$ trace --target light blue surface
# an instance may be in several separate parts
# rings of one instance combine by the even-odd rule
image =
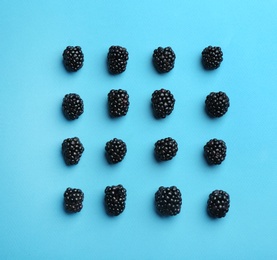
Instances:
[[[277,115],[277,85],[276,70],[277,66],[276,1],[135,1],[2,1],[0,11],[1,58],[0,95],[1,144],[0,175],[1,199],[0,230],[0,259],[261,259],[277,259],[277,218],[277,176]],[[161,218],[155,214],[153,203],[154,194],[160,185],[177,185],[183,194],[183,206],[180,215],[172,218]],[[103,207],[103,194],[105,186],[122,183],[127,189],[127,203],[125,212],[117,218],[106,217]],[[174,112],[164,120],[154,120],[150,107],[150,100],[153,90],[162,88],[170,89],[177,99]],[[107,116],[106,95],[113,88],[125,88],[130,94],[130,108],[127,117],[113,120]],[[223,189],[230,193],[231,201],[230,211],[224,219],[212,220],[206,215],[205,208],[208,194],[215,189]],[[231,105],[229,111],[223,118],[212,120],[204,114],[204,101],[207,94],[221,90],[229,94]],[[106,55],[109,47],[115,44],[124,46],[128,49],[130,56],[126,72],[117,76],[108,75],[106,68]],[[213,137],[225,140],[228,147],[226,160],[218,167],[208,167],[202,156],[203,145]],[[153,68],[151,61],[152,51],[159,46],[171,46],[177,55],[175,67],[169,74],[159,75]],[[64,138],[78,136],[86,148],[79,164],[73,167],[66,167],[61,156],[61,144]],[[179,145],[179,152],[172,161],[160,164],[156,163],[153,157],[153,146],[156,140],[168,136],[175,138]],[[85,112],[77,121],[67,122],[61,112],[62,97],[69,92],[77,92],[84,100]],[[85,56],[84,68],[74,74],[67,73],[62,65],[61,55],[67,45],[81,45]],[[68,215],[62,210],[63,193],[68,186],[80,188],[85,192],[84,207],[80,214]],[[127,142],[128,152],[123,162],[113,166],[107,164],[104,157],[104,143],[114,137],[121,138]],[[200,63],[201,50],[208,45],[221,46],[224,53],[224,61],[217,71],[204,71]]]

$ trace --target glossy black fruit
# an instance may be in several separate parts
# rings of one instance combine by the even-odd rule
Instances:
[[[227,149],[226,143],[222,140],[219,140],[214,138],[207,142],[205,146],[204,147],[204,155],[208,163],[212,165],[218,165],[222,163],[225,160]]]
[[[228,193],[222,190],[214,190],[209,196],[207,203],[207,211],[210,216],[214,218],[224,218],[229,210],[230,204],[230,197]]]
[[[64,204],[65,210],[69,212],[76,213],[81,211],[83,207],[84,194],[81,189],[71,188],[67,188],[65,192],[64,193]]]
[[[110,91],[108,95],[108,105],[109,113],[111,117],[118,117],[125,116],[127,113],[129,109],[130,102],[129,101],[129,96],[126,90],[118,89],[120,90],[114,90],[114,89]]]
[[[84,148],[78,137],[73,137],[75,138],[68,138],[63,141],[62,146],[62,152],[64,159],[65,163],[68,165],[74,165],[78,164],[83,152],[84,152]]]
[[[127,62],[129,58],[129,55],[127,49],[123,47],[119,46],[111,46],[109,49],[109,51],[107,57],[108,69],[111,74],[119,74],[125,71],[127,66]]]
[[[227,112],[230,105],[229,98],[224,92],[220,91],[221,92],[212,92],[206,97],[205,104],[205,108],[208,115],[213,118],[222,116]]]
[[[84,106],[83,101],[79,95],[74,93],[69,93],[71,94],[66,94],[63,99],[62,108],[63,112],[65,117],[70,120],[74,120],[78,118],[83,114],[84,110]]]
[[[82,68],[84,60],[84,55],[80,46],[69,46],[64,50],[63,55],[63,64],[67,71],[71,72],[75,72]]]
[[[213,70],[218,68],[223,60],[223,53],[220,47],[207,46],[202,52],[202,63],[205,69],[209,70]]]
[[[114,186],[107,186],[105,190],[105,196],[104,200],[107,214],[113,216],[117,216],[121,214],[124,211],[126,203],[127,192],[125,188],[121,185],[118,185]]]
[[[172,70],[174,67],[176,56],[174,52],[171,47],[165,47],[167,48],[159,47],[153,51],[153,62],[154,66],[159,73],[166,73]]]
[[[159,89],[161,90],[155,90],[152,95],[151,101],[154,115],[157,118],[164,118],[169,115],[173,112],[175,103],[175,99],[172,93],[168,90],[164,89]]]
[[[157,160],[160,161],[166,161],[170,160],[174,157],[176,156],[178,149],[178,145],[176,141],[172,138],[170,137],[169,137],[162,139],[158,140],[155,144],[154,152]]]
[[[180,191],[176,186],[166,187],[161,186],[155,194],[155,203],[156,209],[158,213],[159,214],[163,216],[173,216],[179,214],[181,210],[182,202],[182,196]]]
[[[106,157],[109,163],[114,164],[115,164],[122,161],[124,158],[127,152],[127,147],[125,142],[120,139],[114,138],[106,143],[105,149],[106,153]]]

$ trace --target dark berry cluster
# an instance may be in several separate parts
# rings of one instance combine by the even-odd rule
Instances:
[[[207,211],[210,216],[216,218],[220,218],[225,217],[228,211],[229,211],[230,203],[230,197],[228,193],[222,190],[214,190],[209,196],[207,203]]]
[[[227,112],[230,105],[228,96],[224,92],[220,91],[221,92],[211,92],[206,98],[205,102],[205,106],[207,114],[211,117],[220,117],[224,115]]]
[[[169,115],[171,114],[174,109],[175,101],[175,99],[172,93],[168,90],[164,89],[159,89],[161,90],[156,90],[153,92],[151,100],[152,104],[153,112],[156,118],[164,118]]]
[[[173,216],[179,214],[181,210],[182,202],[182,196],[180,191],[177,187],[173,186],[169,187],[165,187],[161,186],[155,194],[155,203],[156,209],[159,214],[163,216]]]
[[[158,161],[166,161],[170,160],[174,157],[176,156],[178,149],[178,145],[176,141],[170,137],[169,137],[162,139],[158,140],[155,144],[155,148],[154,150],[155,156]]]
[[[210,70],[217,69],[220,65],[223,60],[223,53],[220,47],[207,46],[202,52],[202,63],[205,69]]]
[[[78,164],[83,152],[84,152],[84,148],[78,137],[73,137],[75,138],[68,138],[63,141],[62,146],[62,152],[64,159],[65,163],[68,165],[74,165]]]
[[[108,94],[108,105],[109,113],[111,117],[119,117],[124,116],[127,114],[129,107],[130,102],[129,101],[129,96],[126,90],[118,89],[120,90],[116,90],[112,89]]]
[[[126,201],[127,193],[126,189],[121,185],[118,185],[114,186],[107,186],[105,190],[105,195],[104,200],[107,214],[113,216],[117,216],[121,214],[124,210]]]
[[[204,155],[208,163],[212,165],[218,165],[222,163],[225,160],[227,148],[226,144],[223,140],[219,140],[214,138],[207,142],[205,146],[204,147]]]
[[[167,48],[159,47],[153,51],[153,63],[156,69],[159,73],[165,73],[171,71],[174,67],[175,60],[176,56],[174,52],[171,47],[165,47]]]
[[[83,114],[84,110],[84,106],[83,101],[79,95],[74,93],[69,93],[71,94],[66,94],[63,99],[62,108],[63,112],[65,117],[70,120],[74,120],[78,118]]]
[[[65,210],[72,213],[76,213],[81,211],[83,207],[84,194],[81,189],[71,188],[67,188],[65,192],[64,193],[64,204]]]
[[[82,50],[80,46],[67,46],[63,53],[63,62],[65,67],[67,71],[71,72],[75,72],[82,68],[84,60],[84,56]]]
[[[124,158],[127,152],[127,147],[125,143],[125,142],[120,139],[114,138],[106,143],[105,149],[106,153],[106,157],[109,163],[114,164],[115,164],[122,161]]]
[[[119,74],[125,71],[126,69],[127,63],[129,56],[128,52],[126,49],[126,48],[119,46],[111,46],[109,49],[107,57],[108,69],[111,74]]]

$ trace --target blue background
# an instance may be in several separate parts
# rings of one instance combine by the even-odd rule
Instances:
[[[33,1],[20,1],[2,0],[0,6],[1,63],[0,90],[1,141],[0,174],[1,203],[0,226],[1,259],[207,259],[219,257],[223,259],[276,259],[277,211],[276,201],[277,195],[277,137],[276,95],[277,41],[277,1],[156,1]],[[154,194],[160,185],[177,185],[183,194],[183,204],[181,214],[171,218],[161,218],[155,213],[153,205]],[[108,217],[103,208],[104,187],[120,183],[125,186],[128,193],[126,209],[123,214],[116,218]],[[150,99],[153,91],[162,88],[170,89],[177,99],[174,112],[164,120],[155,120],[151,114]],[[230,193],[231,201],[230,210],[225,219],[211,220],[205,212],[208,195],[215,189],[223,189]],[[126,117],[114,120],[108,117],[106,108],[107,94],[112,89],[125,88],[130,94],[130,108]],[[204,99],[210,92],[222,90],[228,94],[231,104],[229,111],[224,117],[212,120],[204,113]],[[106,55],[110,45],[122,45],[128,49],[130,56],[126,72],[117,76],[108,75],[106,68]],[[225,140],[228,147],[226,160],[219,167],[209,167],[202,157],[203,145],[213,137]],[[156,73],[151,62],[152,51],[159,46],[171,46],[177,55],[175,67],[170,73],[163,75]],[[86,148],[79,164],[73,167],[66,167],[61,155],[61,144],[64,138],[78,136]],[[84,99],[85,113],[77,120],[72,122],[66,121],[61,112],[61,103],[64,95],[71,92],[77,93]],[[154,161],[153,148],[155,141],[168,136],[175,138],[179,145],[179,152],[172,161],[159,164]],[[68,74],[62,64],[62,53],[67,45],[81,45],[85,56],[84,67],[76,73]],[[69,215],[63,211],[63,193],[68,186],[80,188],[85,192],[84,208],[79,214]],[[105,142],[115,137],[121,138],[127,143],[128,152],[123,162],[113,166],[107,164],[104,155]],[[221,46],[224,53],[224,60],[220,68],[214,71],[204,71],[200,63],[201,51],[208,45]]]

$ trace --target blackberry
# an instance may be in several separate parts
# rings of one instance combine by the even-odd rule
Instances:
[[[110,91],[108,95],[108,105],[109,113],[111,117],[119,117],[124,116],[127,114],[129,107],[130,102],[129,101],[129,96],[127,92],[127,91],[121,89],[117,90],[114,90],[114,89]]]
[[[129,55],[127,50],[126,49],[126,48],[119,46],[111,46],[109,49],[109,51],[107,57],[108,68],[110,73],[113,74],[119,74],[125,71],[126,70],[127,62],[129,58]]]
[[[64,115],[67,119],[72,120],[79,118],[79,116],[83,114],[84,110],[84,106],[83,101],[79,95],[74,93],[69,93],[71,94],[66,94],[63,99],[62,108]]]
[[[74,213],[80,212],[82,210],[83,206],[82,204],[84,199],[84,194],[81,189],[71,188],[67,188],[65,192],[64,193],[64,206],[66,211]]]
[[[209,140],[204,147],[204,155],[208,163],[212,165],[217,165],[221,164],[224,160],[226,156],[227,147],[225,142],[222,140],[214,139]]]
[[[124,158],[127,152],[127,147],[125,143],[125,142],[120,139],[114,138],[106,143],[105,149],[106,153],[106,157],[109,163],[114,164],[115,164],[122,161]]]
[[[205,104],[205,108],[208,115],[213,118],[222,116],[227,112],[230,105],[229,99],[226,93],[219,91],[221,92],[212,92],[206,97]]]
[[[167,138],[166,138],[159,140],[155,143],[155,147],[154,152],[157,160],[160,161],[167,161],[172,159],[177,153],[178,149],[178,145],[176,141],[170,137],[169,137]]]
[[[171,71],[174,67],[175,60],[176,56],[174,52],[171,47],[161,48],[163,47],[159,47],[153,51],[153,63],[156,69],[159,73],[165,73]]]
[[[113,216],[117,216],[121,214],[124,210],[125,208],[127,192],[125,188],[121,185],[116,185],[118,186],[107,186],[105,190],[105,196],[104,200],[107,214]]]
[[[220,65],[223,60],[223,53],[220,47],[216,47],[208,46],[202,52],[202,63],[205,69],[210,70],[217,69]]]
[[[68,138],[63,141],[62,146],[62,152],[64,159],[65,163],[68,165],[74,165],[78,164],[84,150],[84,148],[78,137],[73,137],[75,138]]]
[[[173,95],[169,90],[161,89],[159,90],[155,90],[152,95],[151,101],[154,115],[157,118],[164,118],[169,115],[171,114],[174,109],[175,101],[175,99]]]
[[[180,191],[177,187],[173,186],[169,187],[165,187],[161,186],[155,194],[155,204],[157,212],[162,216],[173,216],[179,214],[181,210],[182,200],[182,196]]]
[[[69,46],[64,50],[63,55],[63,62],[65,67],[67,71],[71,72],[75,72],[82,68],[84,60],[84,56],[82,50],[80,46]]]
[[[228,193],[222,190],[214,190],[209,196],[207,203],[207,211],[210,216],[214,218],[220,218],[225,217],[228,211],[229,211],[230,203],[230,197]]]

